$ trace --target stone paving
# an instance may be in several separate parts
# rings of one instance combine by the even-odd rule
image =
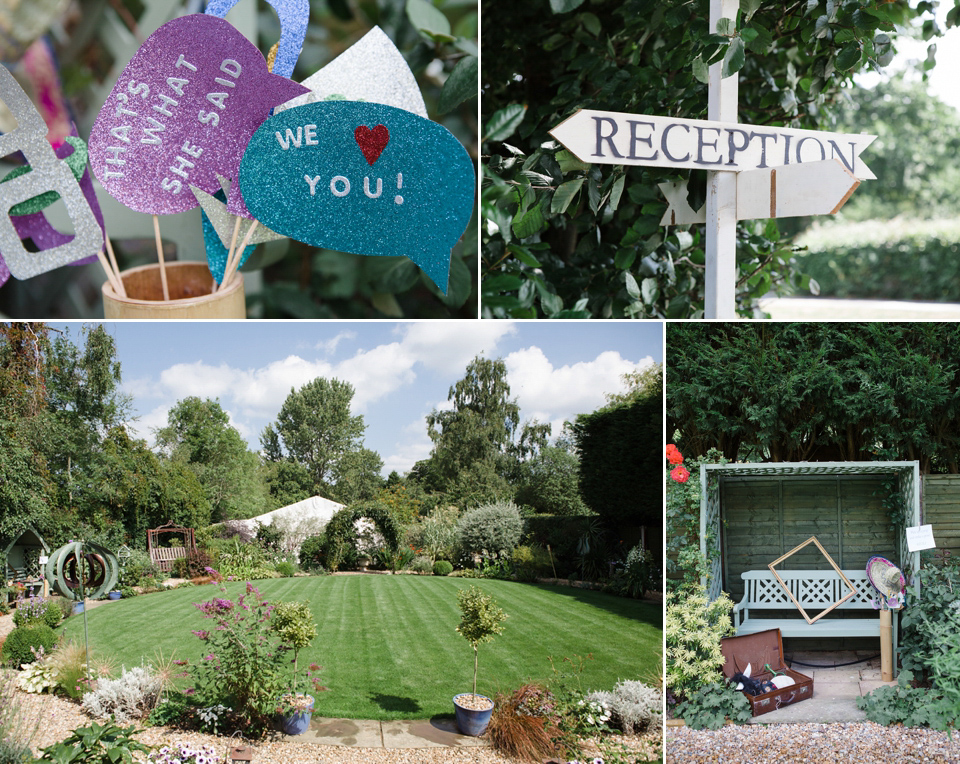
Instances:
[[[874,658],[876,651],[785,651],[785,662],[793,669],[813,678],[814,682],[813,698],[809,701],[800,702],[753,718],[750,724],[859,722],[866,721],[866,714],[856,707],[856,699],[883,685],[896,683],[882,681],[879,655]],[[841,665],[868,658],[866,662],[849,665]],[[816,665],[816,667],[800,665],[797,661]]]
[[[284,736],[289,740],[301,743],[308,743],[366,748],[408,748],[479,747],[489,745],[488,741],[479,738],[462,735],[457,732],[454,720],[446,719],[387,721],[337,719],[314,717],[308,730],[301,735],[294,737]]]

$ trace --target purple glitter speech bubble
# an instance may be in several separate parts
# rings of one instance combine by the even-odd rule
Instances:
[[[266,120],[272,108],[309,90],[301,85],[269,72],[261,52],[227,21],[211,15],[194,14],[172,20],[161,27],[146,40],[124,70],[94,123],[88,144],[91,168],[105,189],[127,207],[148,214],[175,214],[198,206],[190,184],[213,195],[220,187],[217,174],[235,180],[242,156],[252,134]],[[235,214],[246,213],[241,200],[236,199],[230,207]]]

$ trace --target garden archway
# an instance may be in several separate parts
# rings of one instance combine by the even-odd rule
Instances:
[[[330,570],[337,570],[342,561],[345,548],[356,541],[356,521],[365,519],[371,521],[384,538],[387,548],[394,552],[399,546],[403,528],[386,507],[376,502],[362,502],[345,508],[335,513],[328,523],[325,529],[327,552],[327,565]]]

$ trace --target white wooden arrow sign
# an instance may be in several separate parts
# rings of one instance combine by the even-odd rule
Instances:
[[[876,177],[858,155],[877,137],[864,134],[847,134],[778,127],[761,127],[744,124],[662,117],[582,109],[551,130],[550,134],[583,162],[592,163],[731,171],[735,172],[838,159],[860,180],[872,179]]]
[[[738,220],[775,218],[835,214],[851,196],[860,183],[839,158],[818,162],[744,171],[736,176]],[[660,222],[661,226],[706,223],[706,206],[694,212],[687,202],[687,182],[658,184],[668,202],[668,208]]]

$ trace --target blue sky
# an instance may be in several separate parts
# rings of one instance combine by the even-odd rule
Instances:
[[[353,413],[363,415],[367,428],[363,445],[378,452],[384,461],[384,474],[407,471],[431,450],[424,417],[432,410],[446,408],[449,388],[464,375],[467,364],[477,355],[505,360],[511,392],[521,408],[521,418],[552,422],[557,435],[564,421],[605,404],[605,394],[622,390],[621,374],[663,359],[662,326],[659,322],[497,322],[248,322],[103,322],[115,340],[122,369],[124,391],[132,396],[136,420],[130,424],[139,436],[153,442],[153,430],[166,424],[169,407],[190,395],[218,400],[252,450],[258,450],[261,430],[275,418],[288,392],[319,376],[340,378],[354,385]],[[72,325],[71,338],[82,346],[79,325]]]

